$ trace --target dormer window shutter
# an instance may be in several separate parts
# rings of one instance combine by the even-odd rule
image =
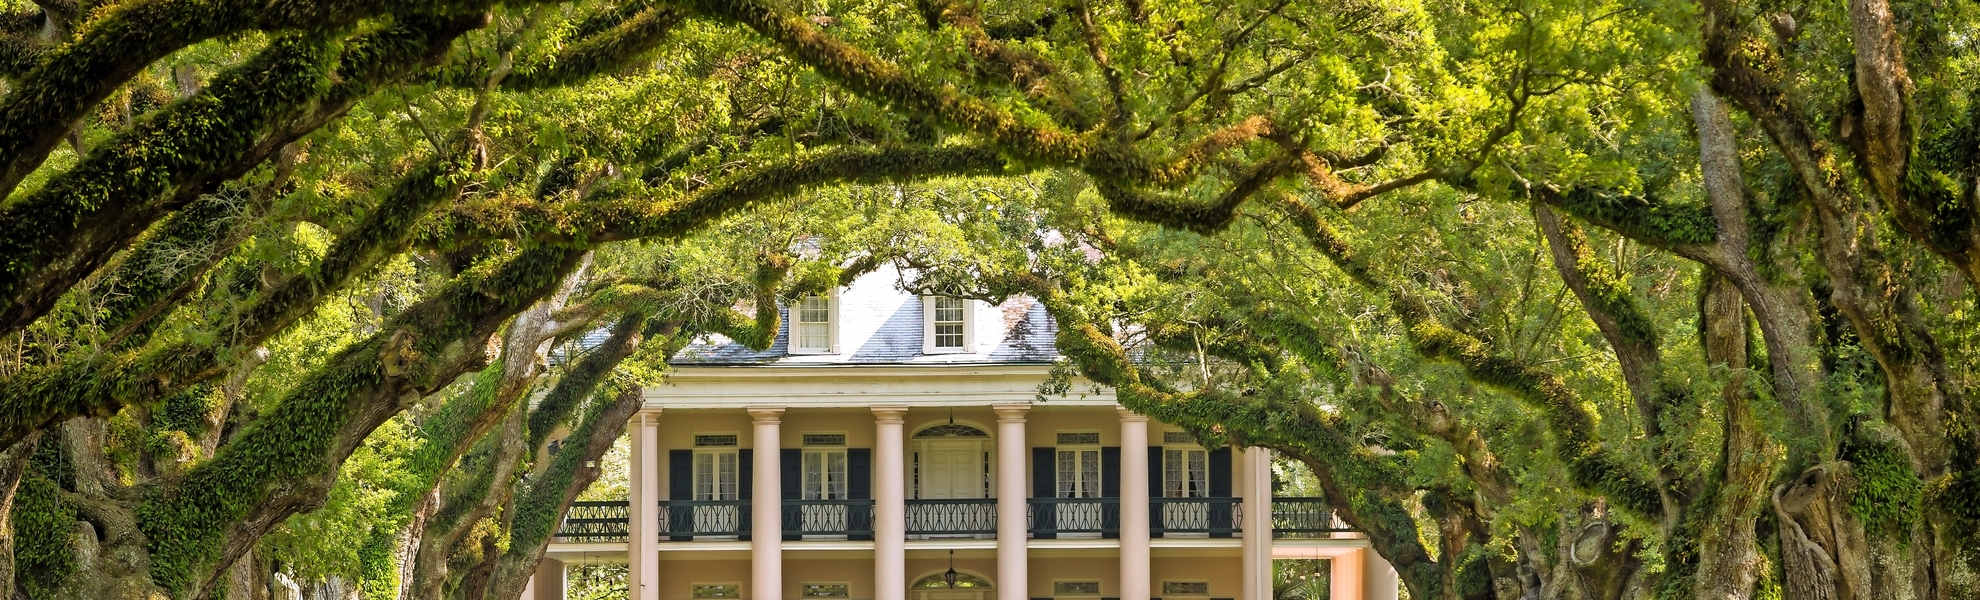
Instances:
[[[924,324],[924,354],[974,353],[974,339],[975,301],[966,299],[943,296],[926,296],[922,298]]]

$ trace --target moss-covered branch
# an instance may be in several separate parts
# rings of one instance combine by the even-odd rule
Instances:
[[[473,241],[511,239],[549,245],[581,245],[632,239],[677,237],[691,232],[712,220],[756,202],[789,194],[810,186],[846,183],[877,183],[934,177],[1001,174],[1016,170],[995,150],[976,146],[844,148],[749,169],[681,197],[665,199],[632,196],[624,192],[606,191],[580,202],[566,203],[505,198],[498,204],[463,204],[428,227],[421,237],[422,245],[446,249]]]
[[[1574,484],[1588,492],[1606,497],[1612,504],[1643,517],[1656,518],[1663,514],[1660,489],[1640,479],[1624,461],[1606,449],[1595,436],[1595,419],[1580,397],[1558,375],[1496,352],[1487,342],[1442,324],[1423,300],[1402,287],[1388,282],[1360,257],[1314,209],[1289,196],[1281,196],[1279,205],[1312,246],[1358,283],[1390,298],[1390,311],[1402,322],[1416,351],[1426,357],[1458,364],[1470,380],[1509,392],[1517,398],[1545,412],[1561,459],[1567,464]]]
[[[0,440],[15,440],[29,432],[78,415],[108,416],[127,405],[153,401],[224,372],[230,353],[251,349],[315,309],[317,302],[405,247],[415,223],[433,207],[456,196],[464,183],[466,165],[456,157],[435,157],[412,169],[366,219],[335,243],[315,269],[276,284],[220,326],[210,340],[187,340],[139,351],[83,357],[27,369],[0,382]]]
[[[149,541],[153,581],[178,597],[201,597],[230,564],[280,520],[320,501],[341,463],[369,433],[414,400],[437,390],[485,360],[482,347],[504,322],[556,288],[583,253],[540,248],[526,251],[498,266],[488,265],[463,275],[435,295],[397,314],[380,332],[338,353],[294,388],[282,401],[208,461],[189,471],[178,485],[153,491],[139,508],[140,525]]]
[[[0,212],[0,276],[0,332],[16,331],[40,316],[61,296],[166,213],[180,209],[223,182],[242,176],[292,142],[341,114],[360,98],[444,53],[452,39],[486,22],[479,17],[440,19],[410,17],[348,42],[340,58],[331,60],[334,45],[319,35],[279,37],[248,63],[227,71],[196,96],[171,104],[88,154],[80,164]]]
[[[504,89],[521,91],[568,85],[589,77],[624,69],[649,55],[685,21],[686,15],[672,7],[653,6],[644,9],[607,30],[578,40],[566,46],[553,58],[542,64],[519,64],[513,73],[501,82]]]

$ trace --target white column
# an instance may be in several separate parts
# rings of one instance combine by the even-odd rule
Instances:
[[[564,562],[554,559],[544,558],[539,561],[536,571],[529,585],[534,594],[527,592],[523,595],[524,600],[564,600],[566,591],[566,574]]]
[[[1270,600],[1272,591],[1272,570],[1273,566],[1271,518],[1271,452],[1265,448],[1253,447],[1245,449],[1243,457],[1244,486],[1242,490],[1242,568],[1243,572],[1242,599],[1247,600]]]
[[[755,600],[783,600],[781,560],[782,514],[780,417],[785,409],[781,406],[749,406],[747,411],[753,419],[753,475],[751,560],[752,574],[751,598]]]
[[[1365,556],[1372,553],[1365,549],[1353,549],[1330,558],[1330,598],[1342,600],[1364,600],[1364,587],[1363,583],[1364,570],[1363,565]]]
[[[1374,549],[1370,548],[1363,551],[1363,588],[1365,600],[1397,600],[1399,596],[1399,576],[1391,564],[1382,557]]]
[[[1121,476],[1119,542],[1120,600],[1147,600],[1151,597],[1150,550],[1150,513],[1148,447],[1148,418],[1122,407],[1116,406],[1121,422]]]
[[[630,600],[660,600],[660,589],[658,579],[658,550],[660,515],[658,504],[661,498],[659,467],[661,460],[657,428],[660,409],[646,409],[636,414],[630,422],[630,443],[629,506],[628,581]]]
[[[997,510],[997,581],[993,582],[999,600],[1029,600],[1027,555],[1028,529],[1025,472],[1026,458],[1025,415],[1031,403],[999,403],[991,406],[998,417],[996,482]]]
[[[876,406],[871,408],[876,420],[876,437],[873,473],[875,564],[875,600],[906,600],[905,541],[905,502],[906,496],[903,418],[909,408],[905,406]]]

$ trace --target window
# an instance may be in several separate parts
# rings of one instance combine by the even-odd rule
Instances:
[[[1057,597],[1078,596],[1100,596],[1100,582],[1096,580],[1089,580],[1085,581],[1053,581],[1053,596]]]
[[[1163,581],[1162,586],[1162,594],[1164,598],[1180,596],[1209,596],[1209,583],[1205,581]]]
[[[694,434],[696,447],[693,453],[692,473],[693,487],[693,499],[699,501],[731,501],[739,499],[737,438],[737,434]]]
[[[930,354],[974,352],[973,300],[943,296],[928,296],[923,298],[925,334],[924,353]]]
[[[816,434],[808,433],[803,435],[806,447],[802,452],[802,500],[843,500],[848,498],[847,480],[848,476],[847,452],[844,447],[845,434]]]
[[[1085,444],[1098,444],[1100,435],[1096,432],[1061,432],[1056,435],[1060,445],[1056,448],[1057,498],[1099,498],[1101,494],[1101,467],[1100,448]]]
[[[1098,445],[1100,442],[1100,434],[1097,432],[1060,432],[1056,434],[1056,445]]]
[[[1192,436],[1182,432],[1165,432],[1163,437],[1165,444],[1162,453],[1162,474],[1163,496],[1171,498],[1202,498],[1208,496],[1208,476],[1207,451],[1195,443]]]
[[[692,597],[697,600],[710,599],[740,599],[739,584],[730,583],[728,584],[692,584]]]
[[[798,306],[794,338],[791,350],[795,353],[828,353],[834,351],[835,340],[834,331],[835,327],[833,304],[835,299],[831,296],[808,295],[801,299]]]
[[[800,596],[804,598],[849,598],[849,583],[805,583],[800,586]]]

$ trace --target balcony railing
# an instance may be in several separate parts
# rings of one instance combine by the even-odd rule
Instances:
[[[787,539],[810,537],[834,537],[854,539],[871,539],[873,532],[873,517],[874,501],[869,499],[857,500],[846,499],[842,500],[784,500],[782,508],[782,528]]]
[[[574,543],[625,542],[628,538],[628,501],[578,501],[571,505],[556,534],[561,542]]]
[[[930,536],[975,536],[994,535],[996,531],[996,499],[906,499],[906,533],[912,538],[924,538]]]
[[[660,510],[661,522],[659,529],[671,539],[677,541],[691,540],[699,537],[748,539],[752,524],[749,501],[739,500],[719,500],[715,501],[662,501]]]
[[[1332,507],[1322,498],[1273,498],[1271,505],[1271,516],[1274,538],[1325,538],[1334,533],[1353,530],[1335,526],[1336,521]]]
[[[1242,517],[1242,498],[1215,497],[1181,498],[1160,497],[1151,499],[1150,516],[1150,534],[1157,538],[1169,533],[1184,534],[1203,534],[1209,537],[1230,537],[1241,529]]]
[[[701,539],[750,539],[751,513],[749,501],[659,501],[659,535],[674,542]],[[1027,501],[1027,527],[1033,537],[1050,538],[1068,534],[1118,537],[1120,519],[1119,498],[1032,498]],[[1150,509],[1151,536],[1202,534],[1212,537],[1228,537],[1241,532],[1242,498],[1152,498]],[[787,500],[783,502],[783,529],[786,538],[821,537],[871,539],[874,519],[873,500]],[[928,500],[906,500],[906,533],[913,538],[952,536],[990,537],[996,533],[996,499]],[[606,543],[627,541],[629,508],[626,501],[574,502],[555,536],[564,543]],[[1322,538],[1354,530],[1338,526],[1331,506],[1322,498],[1274,498],[1270,504],[1274,537],[1282,538]]]
[[[1032,498],[1028,500],[1029,514],[1029,528],[1033,537],[1048,538],[1068,534],[1097,534],[1101,537],[1110,538],[1118,537],[1119,527],[1119,498]]]

